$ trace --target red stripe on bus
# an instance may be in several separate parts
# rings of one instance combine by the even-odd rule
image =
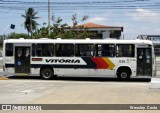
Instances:
[[[109,65],[102,59],[104,58],[99,58],[98,60],[100,61],[102,65],[101,69],[105,69],[109,67]]]
[[[101,69],[105,66],[104,65],[103,61],[99,58],[94,58],[98,61],[99,69]]]
[[[92,58],[92,59],[96,65],[96,68],[99,69],[105,69],[109,67],[108,63],[104,62],[106,61],[102,59],[104,58]]]
[[[40,58],[32,58],[32,61],[42,61],[44,59]]]
[[[100,68],[101,66],[101,65],[97,59],[95,58],[91,58],[94,63],[96,64],[96,68]]]

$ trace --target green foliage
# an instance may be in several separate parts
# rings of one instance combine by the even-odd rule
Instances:
[[[33,33],[33,38],[47,38],[48,36],[48,28],[46,27],[41,27],[41,28],[37,30],[37,31]]]
[[[39,11],[35,11],[34,8],[28,8],[25,12],[25,14],[24,15],[20,15],[24,18],[25,18],[24,24],[24,28],[27,29],[28,33],[28,37],[27,34],[20,33],[22,34],[14,33],[12,33],[7,36],[10,38],[29,38],[29,32],[31,36],[31,38],[36,38],[34,39],[41,38],[48,38],[48,37],[52,39],[58,38],[67,39],[79,39],[88,38],[94,35],[94,34],[89,32],[87,29],[88,28],[83,28],[83,26],[79,26],[78,23],[80,22],[82,23],[88,19],[88,16],[84,16],[80,19],[78,19],[77,14],[73,14],[71,18],[73,26],[71,27],[67,26],[69,25],[65,23],[63,23],[63,19],[59,17],[56,18],[53,14],[52,16],[52,20],[53,24],[50,27],[50,36],[48,36],[48,27],[45,27],[46,23],[44,22],[43,26],[41,28],[37,29],[38,24],[36,21],[36,19],[40,18],[37,16],[38,12]]]
[[[26,38],[27,40],[28,36],[28,35],[24,33],[17,33],[13,32],[7,35],[8,40],[9,39],[13,39]]]
[[[77,15],[78,14],[74,14],[73,16],[72,14],[72,20],[73,26],[71,27],[67,26],[69,25],[65,23],[63,23],[63,19],[59,17],[57,19],[54,15],[52,16],[53,26],[50,27],[51,32],[50,37],[48,35],[48,27],[43,27],[37,30],[37,32],[35,32],[33,36],[37,38],[43,38],[41,37],[45,38],[48,37],[54,39],[56,38],[69,39],[82,39],[90,37],[94,34],[92,33],[88,33],[90,32],[86,29],[88,28],[83,28],[83,26],[78,26],[79,20],[78,22]],[[83,16],[81,20],[81,22],[83,22],[87,20],[88,18],[88,16]]]

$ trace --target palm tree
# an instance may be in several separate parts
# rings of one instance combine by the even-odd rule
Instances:
[[[34,29],[35,31],[38,25],[39,25],[36,21],[36,19],[40,18],[36,16],[38,13],[38,11],[35,11],[34,8],[29,8],[25,11],[25,15],[20,15],[24,18],[25,18],[24,24],[24,28],[27,29],[28,33],[28,37],[30,32],[31,36],[32,39],[32,32]]]

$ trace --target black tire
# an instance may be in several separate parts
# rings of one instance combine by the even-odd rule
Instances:
[[[120,70],[119,71],[117,75],[119,76],[117,76],[119,80],[123,81],[131,79],[130,78],[130,76],[131,74],[129,70],[122,69]]]
[[[54,73],[52,69],[50,68],[43,68],[40,73],[42,79],[50,80],[51,79],[54,77]]]

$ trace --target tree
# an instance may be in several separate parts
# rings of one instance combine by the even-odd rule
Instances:
[[[72,20],[73,26],[68,26],[68,24],[64,23],[63,24],[63,19],[59,17],[55,17],[53,14],[52,19],[52,21],[53,23],[50,29],[51,31],[50,38],[54,39],[54,38],[71,39],[76,39],[74,38],[80,39],[80,38],[82,39],[90,37],[94,35],[94,34],[88,31],[87,28],[82,27],[84,26],[78,25],[79,22],[83,23],[84,21],[88,19],[88,16],[83,16],[80,20],[77,18],[77,14],[73,14],[75,15],[72,15]],[[32,35],[35,36],[36,38],[40,38],[44,37],[42,38],[48,37],[48,28],[44,26],[40,28]],[[44,23],[43,25],[45,25]]]
[[[67,28],[68,28],[68,24],[64,23],[62,23],[63,19],[59,17],[57,19],[54,15],[52,16],[53,26],[51,28],[51,38],[63,38],[64,33],[65,33],[64,29]]]
[[[72,21],[73,25],[72,28],[74,28],[70,30],[72,30],[73,33],[74,31],[74,37],[75,35],[74,39],[75,38],[81,39],[90,37],[94,35],[94,33],[89,32],[88,29],[83,27],[83,25],[78,25],[79,21],[81,21],[81,23],[82,23],[88,19],[88,17],[89,16],[85,15],[80,19],[82,20],[78,20],[77,14],[73,14],[72,17]]]
[[[24,28],[27,29],[28,33],[28,37],[30,32],[31,36],[32,39],[32,33],[34,29],[35,31],[38,25],[39,25],[36,21],[36,19],[40,18],[37,16],[38,12],[39,11],[35,11],[34,8],[29,8],[25,11],[25,15],[20,15],[24,18],[25,18],[24,24]]]
[[[77,26],[79,22],[77,18],[77,14],[73,14],[72,17],[73,28],[77,27]],[[88,18],[88,16],[84,15],[81,20],[81,22],[83,22],[87,20]]]
[[[28,35],[23,33],[17,33],[13,32],[7,35],[8,40],[9,39],[15,39],[24,38],[28,38]]]

